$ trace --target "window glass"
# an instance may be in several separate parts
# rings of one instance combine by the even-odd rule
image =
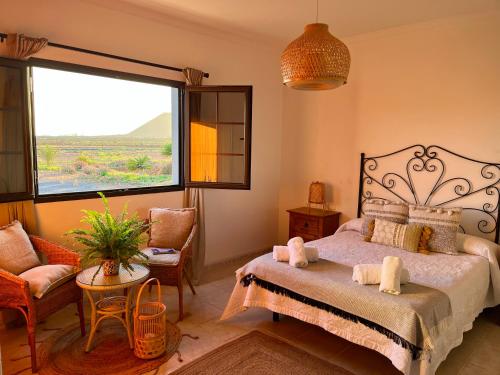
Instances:
[[[188,176],[187,185],[210,188],[231,188],[250,189],[250,145],[251,123],[251,86],[207,86],[199,88],[188,88],[189,120],[189,146],[188,163],[186,176]]]
[[[36,139],[36,155],[38,196],[54,194],[117,190],[179,185],[179,89],[165,84],[144,82],[33,66],[34,128]]]

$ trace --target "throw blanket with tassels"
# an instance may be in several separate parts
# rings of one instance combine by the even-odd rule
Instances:
[[[428,351],[433,349],[432,339],[446,324],[451,315],[451,307],[449,297],[439,290],[420,285],[409,283],[401,286],[401,295],[393,295],[379,292],[378,285],[361,285],[352,281],[352,268],[322,259],[306,268],[294,268],[285,263],[273,261],[272,254],[267,254],[253,260],[237,271],[238,280],[245,288],[253,283],[273,293],[279,294],[326,311],[342,318],[364,325],[381,333],[411,352],[414,359],[421,358],[422,350]]]

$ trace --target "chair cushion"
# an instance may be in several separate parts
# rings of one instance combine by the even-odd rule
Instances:
[[[40,261],[35,251],[27,234],[24,230],[22,226],[18,221],[15,221],[7,226],[0,227],[0,268],[16,275],[20,274],[27,270],[41,265]]]
[[[142,250],[143,253],[148,256],[148,263],[150,264],[163,265],[175,265],[179,263],[180,257],[180,252],[178,251],[177,250],[175,254],[162,254],[154,255],[152,252],[152,248],[146,248]]]
[[[173,248],[177,250],[181,250],[187,240],[195,221],[195,209],[193,208],[178,209],[158,208],[152,208],[150,211],[150,218],[152,225],[150,231],[150,236],[148,246],[152,247],[167,248]]]
[[[29,282],[30,291],[33,296],[40,299],[45,294],[63,284],[67,281],[75,277],[76,273],[74,267],[70,265],[44,265],[32,268],[20,274],[18,276]]]

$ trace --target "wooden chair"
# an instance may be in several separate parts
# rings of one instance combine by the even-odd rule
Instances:
[[[36,345],[36,328],[37,322],[42,321],[51,314],[71,303],[76,303],[80,320],[80,327],[82,336],[85,336],[85,325],[83,311],[83,297],[82,290],[76,285],[75,278],[59,286],[46,294],[40,299],[32,297],[30,291],[29,282],[7,271],[0,269],[0,308],[16,309],[20,311],[26,320],[28,335],[28,339],[31,351],[31,362],[32,372],[37,372]],[[80,258],[78,254],[58,245],[54,244],[39,237],[33,236],[29,236],[35,250],[45,255],[48,260],[48,264],[60,264],[76,266],[79,270],[80,264]]]
[[[197,230],[196,215],[195,211],[193,222],[189,224],[189,228],[185,228],[189,234],[182,247],[175,254],[169,255],[152,255],[150,247],[142,250],[149,258],[148,265],[150,269],[150,277],[158,279],[162,285],[176,286],[178,290],[179,308],[179,313],[178,320],[183,320],[183,279],[185,278],[194,296],[196,293],[188,274],[186,274],[184,270],[186,263],[192,256],[192,243]],[[163,244],[161,247],[170,248],[177,248],[171,244],[167,234],[162,240]],[[173,212],[187,210],[195,210],[193,209],[160,209],[168,212]],[[148,246],[152,246],[151,235],[151,229],[149,232]],[[158,225],[153,221],[153,226]],[[150,212],[150,221],[151,219],[151,210]]]

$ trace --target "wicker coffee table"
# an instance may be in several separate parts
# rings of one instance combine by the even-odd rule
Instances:
[[[149,270],[145,265],[133,264],[134,270],[131,274],[120,266],[119,274],[116,276],[104,276],[101,268],[92,284],[92,279],[99,266],[95,266],[81,271],[77,276],[76,281],[77,285],[83,289],[89,300],[91,308],[91,328],[85,351],[89,353],[94,336],[98,326],[101,321],[108,318],[114,318],[119,320],[124,326],[127,332],[130,348],[133,349],[133,342],[130,317],[131,307],[133,296],[133,287],[141,283],[147,279],[149,275]],[[104,297],[103,294],[110,291],[123,290],[127,291],[126,296],[118,296]],[[94,300],[93,293],[99,293],[100,297],[98,300]]]

